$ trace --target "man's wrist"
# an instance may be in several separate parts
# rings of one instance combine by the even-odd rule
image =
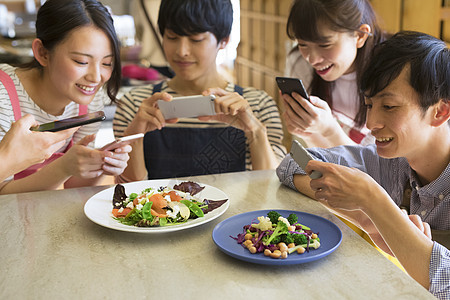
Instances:
[[[255,130],[249,131],[245,133],[247,138],[249,142],[249,144],[251,144],[267,138],[267,131],[265,127],[263,126],[258,126]]]

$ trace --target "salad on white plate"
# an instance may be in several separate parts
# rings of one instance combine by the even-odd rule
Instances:
[[[112,213],[113,218],[119,222],[125,225],[140,227],[154,227],[176,225],[185,223],[191,219],[204,218],[206,214],[218,208],[228,201],[228,199],[218,200],[200,199],[196,195],[205,188],[194,182],[186,181],[171,187],[167,186],[153,187],[149,187],[139,192],[134,192],[127,195],[124,186],[120,184],[116,185],[112,202],[113,206]]]

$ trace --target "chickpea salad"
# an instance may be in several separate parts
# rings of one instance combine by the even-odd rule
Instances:
[[[243,226],[243,232],[239,233],[236,237],[230,236],[253,254],[262,253],[266,256],[277,259],[283,259],[287,258],[289,254],[296,252],[300,254],[316,249],[320,248],[320,243],[319,232],[315,233],[308,227],[298,222],[298,216],[292,213],[285,217],[276,211],[269,211],[266,216],[260,216],[250,224]]]
[[[162,186],[157,188],[151,187],[145,189],[137,193],[126,194],[124,186],[120,184],[116,185],[112,202],[113,206],[112,212],[113,218],[122,224],[139,227],[152,227],[176,225],[185,223],[191,219],[204,218],[205,214],[213,210],[218,208],[228,201],[228,199],[216,200],[200,199],[196,195],[205,188],[194,182],[188,181],[172,186],[174,187]]]

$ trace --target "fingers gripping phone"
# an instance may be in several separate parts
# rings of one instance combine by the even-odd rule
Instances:
[[[101,151],[110,151],[129,144],[134,141],[145,136],[144,135],[143,133],[139,133],[137,134],[131,135],[116,139],[115,141],[111,142],[100,148]]]
[[[306,149],[296,140],[294,140],[292,144],[290,154],[291,156],[304,171],[309,161],[314,159]],[[313,179],[317,179],[321,177],[323,177],[322,176],[321,172],[313,170],[311,174],[309,174],[310,178]]]
[[[44,131],[55,132],[92,123],[101,121],[105,120],[106,117],[103,111],[97,111],[99,112],[90,113],[65,119],[59,120],[53,122],[45,123],[35,127],[30,128],[30,130],[35,131],[40,131],[40,132]]]
[[[214,104],[215,96],[213,95],[204,96],[198,95],[193,96],[175,97],[170,101],[158,100],[158,104],[159,108],[162,112],[165,119],[169,119],[187,117],[193,117],[214,115],[216,114]]]
[[[293,95],[291,93],[295,92],[302,96],[304,98],[308,100],[309,100],[309,95],[306,90],[301,80],[297,78],[281,77],[276,77],[276,81],[278,86],[282,93],[283,94]]]

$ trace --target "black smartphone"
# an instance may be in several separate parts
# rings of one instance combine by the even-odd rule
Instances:
[[[300,95],[304,98],[308,100],[309,100],[309,96],[301,80],[297,78],[281,77],[276,77],[276,81],[278,86],[282,93],[283,94],[287,94],[291,95],[294,91]]]
[[[30,128],[30,130],[35,131],[44,131],[55,132],[92,123],[101,121],[105,120],[106,117],[103,111],[99,111],[97,112],[89,113],[87,114],[73,117],[48,123],[45,123],[35,127]]]

